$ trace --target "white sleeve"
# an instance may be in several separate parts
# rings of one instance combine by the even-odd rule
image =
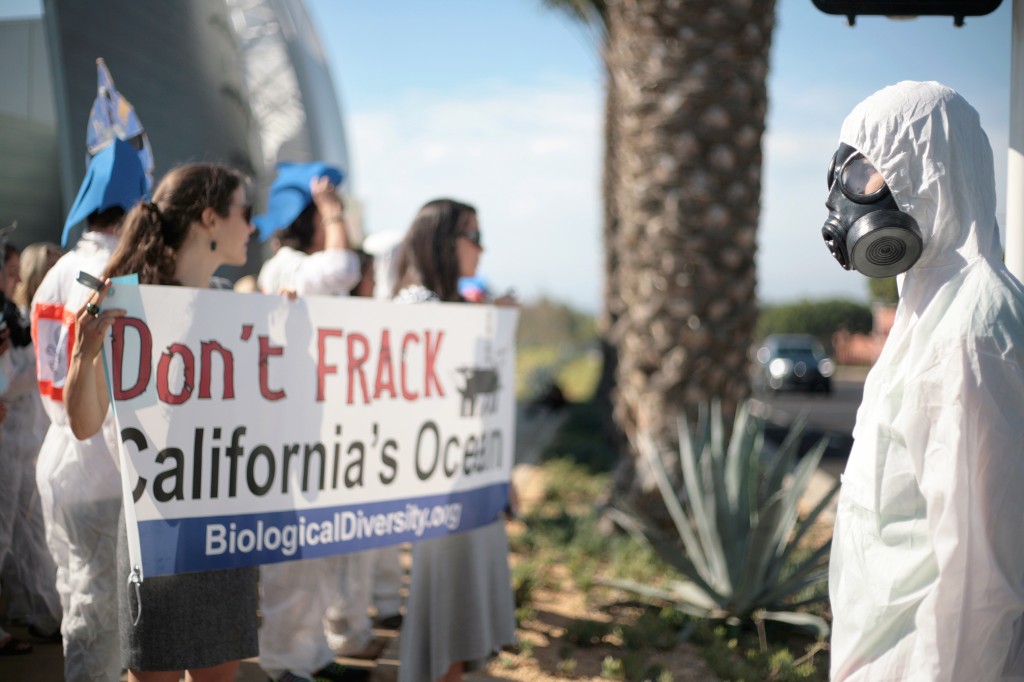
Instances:
[[[359,282],[361,275],[360,261],[355,252],[350,250],[332,249],[311,254],[304,261],[301,268],[296,274],[296,290],[299,295],[347,295]]]

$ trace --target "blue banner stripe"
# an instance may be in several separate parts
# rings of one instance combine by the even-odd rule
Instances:
[[[408,499],[311,509],[222,516],[139,521],[138,525],[144,577],[248,566],[341,554],[467,531],[490,523],[497,519],[507,503],[508,483],[501,483],[472,490]]]

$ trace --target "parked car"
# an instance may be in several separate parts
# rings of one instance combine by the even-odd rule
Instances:
[[[831,392],[831,380],[835,367],[834,361],[826,355],[823,347],[814,336],[805,334],[774,334],[765,338],[756,351],[755,373],[753,383],[755,390],[801,390]]]

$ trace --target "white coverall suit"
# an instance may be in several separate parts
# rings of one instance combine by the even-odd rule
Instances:
[[[43,404],[51,422],[39,454],[36,475],[46,526],[47,543],[57,568],[57,587],[63,610],[62,632],[64,649],[66,682],[110,682],[118,680],[121,672],[118,631],[117,589],[126,589],[116,570],[117,529],[121,505],[121,487],[117,453],[116,430],[110,410],[100,432],[83,442],[75,438],[69,426],[62,396],[73,340],[75,314],[93,291],[76,281],[80,269],[100,277],[117,243],[116,237],[94,231],[86,232],[71,252],[63,256],[45,276],[32,302],[32,320],[37,358],[37,376]]]
[[[9,619],[28,623],[44,633],[56,632],[61,618],[61,607],[55,584],[55,566],[46,545],[42,511],[36,484],[36,462],[49,421],[43,413],[36,381],[35,358],[32,345],[12,347],[0,357],[0,371],[7,377],[7,388],[0,397],[6,404],[7,410],[0,439],[0,574]],[[19,324],[18,320],[7,320],[8,324]]]
[[[369,571],[371,556],[365,552],[266,565],[260,566],[260,586],[263,621],[259,631],[260,665],[271,677],[276,678],[287,672],[307,678],[334,660],[334,649],[365,646],[372,635],[367,611],[371,589]],[[345,295],[358,283],[361,274],[358,256],[351,250],[330,250],[307,254],[289,247],[281,247],[275,255],[265,263],[258,277],[258,286],[263,293],[274,294],[283,289],[295,291],[299,295]]]
[[[891,680],[964,681],[1024,680],[1024,288],[1004,267],[998,232],[992,150],[975,111],[960,95],[940,84],[905,82],[879,91],[857,106],[844,122],[840,140],[861,152],[880,172],[901,210],[916,218],[923,237],[923,254],[903,279],[895,321],[880,357],[867,377],[853,435],[854,443],[843,478],[830,565],[830,595],[834,617],[831,656],[832,679],[877,682]]]

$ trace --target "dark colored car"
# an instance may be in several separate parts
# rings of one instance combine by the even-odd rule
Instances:
[[[813,335],[801,334],[774,334],[765,338],[755,354],[755,363],[754,388],[760,390],[784,390],[788,389],[831,392],[831,378],[835,368],[833,360],[827,356],[822,346]]]

